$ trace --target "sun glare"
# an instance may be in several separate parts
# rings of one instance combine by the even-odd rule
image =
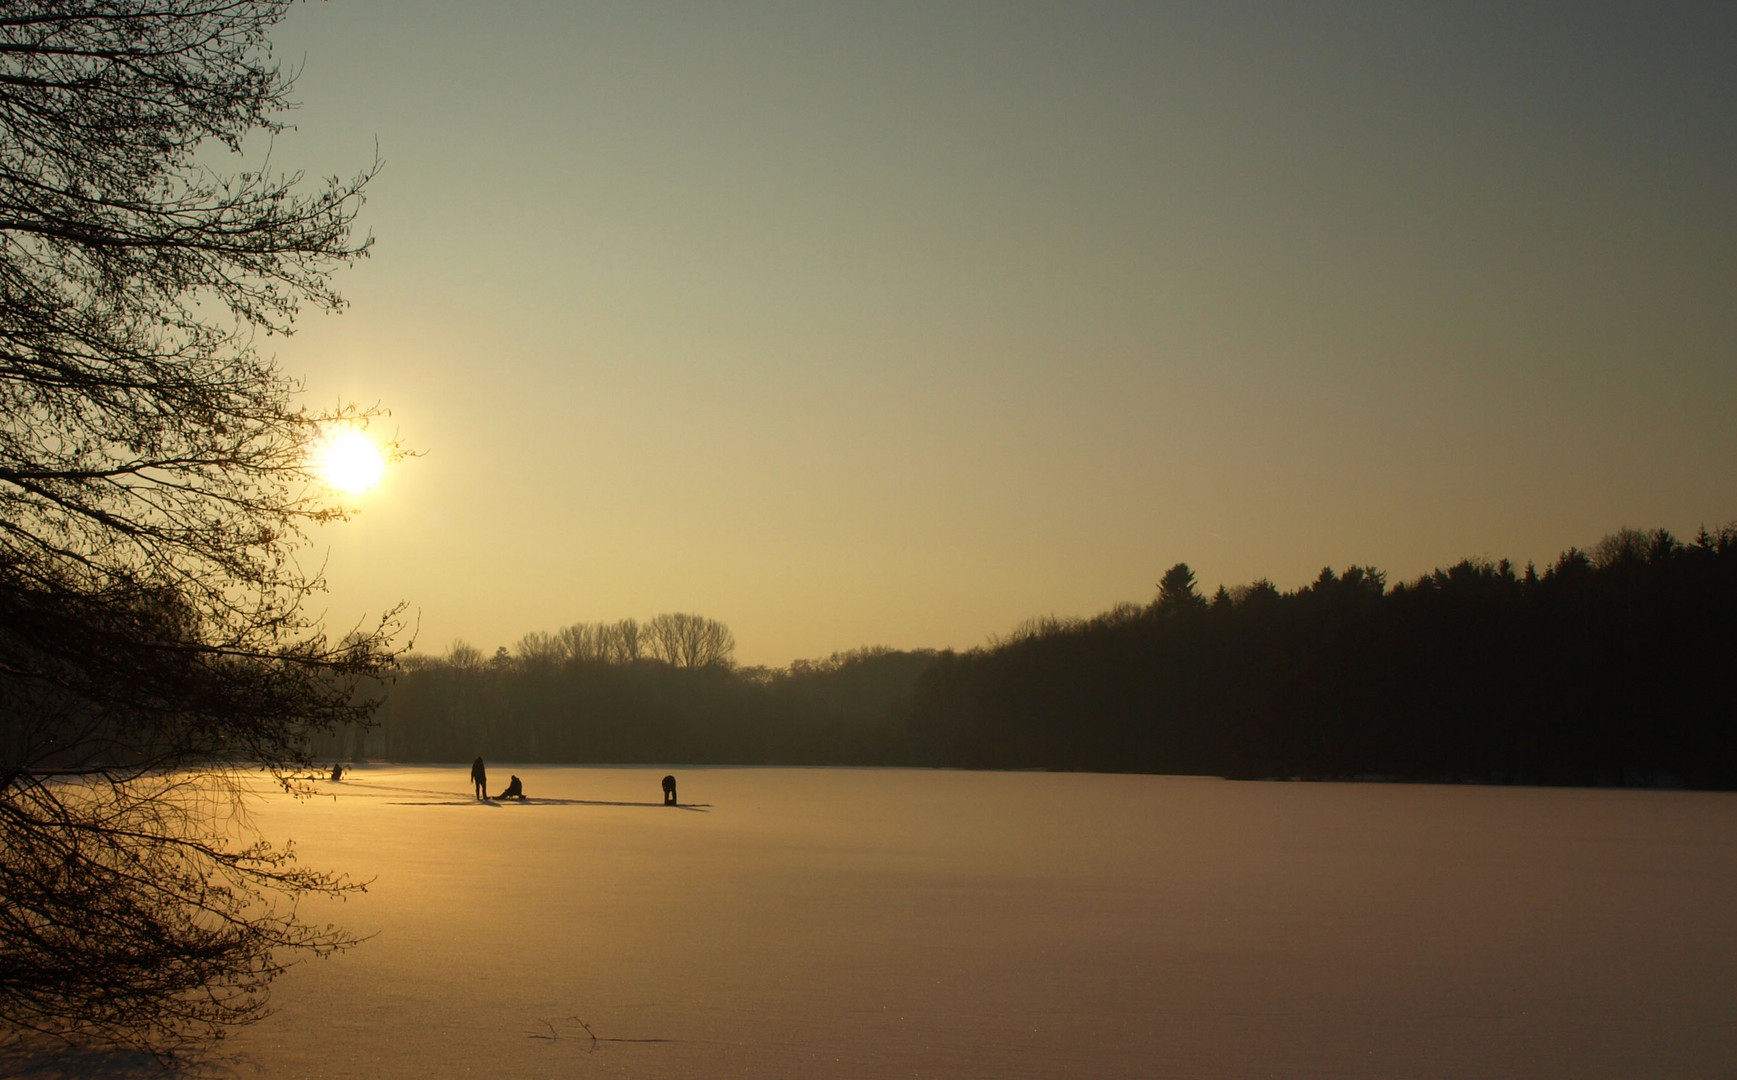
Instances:
[[[332,487],[349,494],[360,494],[376,484],[383,473],[385,460],[378,446],[363,432],[351,429],[340,432],[329,438],[321,455],[320,472]]]

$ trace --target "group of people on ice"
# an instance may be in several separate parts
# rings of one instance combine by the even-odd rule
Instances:
[[[476,798],[480,800],[487,800],[491,798],[487,793],[486,769],[482,757],[478,756],[473,762],[471,768],[471,777]],[[525,799],[521,779],[513,774],[506,788],[492,799]],[[676,781],[674,775],[666,775],[661,782],[665,805],[678,805],[676,791]]]
[[[486,769],[482,757],[478,755],[471,767],[471,776],[476,797],[480,800],[486,800],[490,798],[487,793]],[[499,794],[491,798],[496,800],[514,798],[521,800],[525,799],[521,779],[513,774],[506,788]]]

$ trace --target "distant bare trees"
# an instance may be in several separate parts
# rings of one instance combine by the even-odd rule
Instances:
[[[579,622],[554,632],[531,632],[520,638],[511,655],[521,668],[531,669],[560,667],[572,664],[628,665],[644,660],[658,661],[682,668],[732,667],[735,640],[726,623],[695,614],[666,613],[643,624],[631,617],[616,621]],[[481,662],[481,654],[469,644],[457,641],[443,662],[450,667],[471,667]]]
[[[646,627],[652,656],[679,668],[730,667],[735,646],[733,635],[723,623],[699,615],[670,613],[657,616]]]
[[[566,658],[580,662],[603,663],[631,663],[643,658],[643,629],[636,619],[628,618],[615,622],[577,623],[564,629],[554,636],[562,642]]]
[[[523,666],[535,668],[556,666],[568,660],[568,644],[563,638],[564,633],[553,634],[539,631],[525,634],[516,645],[516,657]]]
[[[516,648],[516,656],[521,664],[532,667],[565,665],[571,663],[594,664],[629,664],[645,657],[643,627],[632,617],[614,622],[576,623],[555,632],[532,632],[521,638]]]
[[[467,642],[458,639],[452,645],[446,658],[446,663],[450,666],[467,670],[477,670],[484,666],[486,659],[481,650]]]

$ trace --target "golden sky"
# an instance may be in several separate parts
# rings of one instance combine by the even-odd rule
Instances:
[[[392,469],[352,523],[324,530],[335,629],[404,598],[420,615],[419,650],[440,652],[457,636],[487,649],[574,622],[693,610],[731,625],[741,662],[778,664],[866,644],[969,647],[1033,614],[1079,615],[1150,597],[1164,568],[1187,560],[1207,588],[1267,576],[1286,589],[1354,561],[1406,578],[1468,555],[1545,560],[1625,524],[1685,531],[1737,517],[1737,75],[1737,9],[1728,4],[1492,5],[1029,3],[342,3],[299,6],[277,36],[279,59],[302,68],[296,131],[277,140],[274,165],[347,175],[383,157],[361,224],[378,238],[374,256],[339,279],[353,307],[339,318],[311,315],[277,353],[316,403],[381,400],[420,458]]]

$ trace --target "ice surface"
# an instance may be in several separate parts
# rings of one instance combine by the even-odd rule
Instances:
[[[489,762],[491,784],[520,774],[531,802],[481,805],[469,797],[468,767],[361,767],[304,804],[272,797],[255,814],[268,835],[294,837],[306,863],[375,879],[368,894],[304,913],[377,935],[348,955],[303,964],[275,984],[276,1015],[234,1036],[223,1048],[240,1077],[1082,1077],[1730,1077],[1737,1051],[1737,796],[1705,793],[1235,782],[1151,776],[834,769],[556,768]],[[684,808],[664,808],[659,780],[675,771]]]

